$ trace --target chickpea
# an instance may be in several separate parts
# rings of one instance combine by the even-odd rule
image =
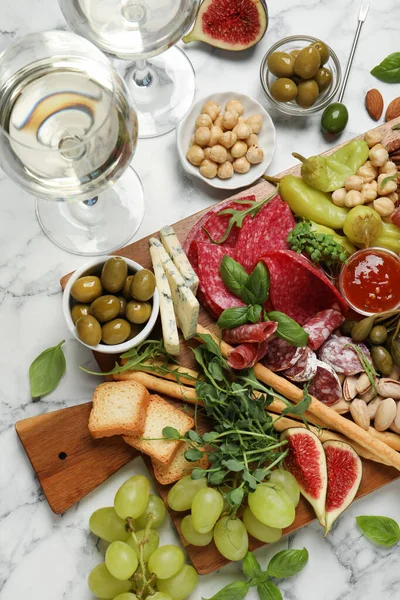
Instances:
[[[195,124],[196,128],[203,127],[207,127],[210,129],[212,126],[213,122],[208,114],[202,113],[197,118],[195,122]]]
[[[248,147],[255,145],[258,145],[258,135],[253,133],[248,138],[244,140]]]
[[[380,167],[384,165],[388,160],[388,153],[385,147],[381,144],[376,144],[370,149],[369,154],[369,158],[373,166]]]
[[[204,151],[201,147],[197,145],[192,145],[187,152],[186,157],[189,162],[193,165],[198,166],[202,163],[205,157]]]
[[[225,111],[234,111],[238,114],[239,118],[244,112],[244,107],[242,103],[238,100],[237,99],[233,99],[229,101],[228,101],[225,107]]]
[[[393,192],[396,192],[397,188],[397,169],[396,172],[396,179],[391,179],[392,175],[383,174],[379,175],[377,180],[378,184],[377,190],[379,195],[385,196]]]
[[[221,135],[219,139],[219,143],[226,148],[230,148],[236,143],[237,139],[236,133],[232,131],[227,131]]]
[[[211,148],[210,154],[211,160],[217,163],[222,163],[226,162],[227,156],[227,149],[222,146],[218,144]]]
[[[203,106],[202,111],[202,113],[209,115],[212,121],[215,121],[219,115],[221,111],[221,109],[219,105],[214,101],[209,101]]]
[[[243,174],[248,172],[249,171],[251,166],[249,162],[245,156],[242,156],[234,160],[233,164],[233,168],[235,172]]]
[[[247,144],[243,141],[237,141],[232,147],[230,151],[231,151],[232,156],[236,159],[241,157],[245,155],[247,151]]]
[[[220,127],[223,131],[224,130],[223,123],[223,115],[219,115],[215,121],[214,122],[214,126]]]
[[[385,174],[389,176],[397,174],[397,167],[395,163],[391,161],[387,161],[383,166],[379,168],[379,174]]]
[[[371,202],[376,199],[377,195],[377,183],[376,181],[372,181],[372,182],[364,184],[361,193],[364,199],[364,202],[367,203]]]
[[[202,146],[207,146],[210,140],[211,135],[210,128],[206,127],[203,126],[198,128],[195,133],[195,140],[197,145]]]
[[[210,160],[206,159],[201,163],[200,168],[201,169],[199,169],[202,176],[208,178],[212,179],[212,178],[216,177],[218,169],[218,165],[214,162]]]
[[[226,111],[223,115],[223,127],[227,130],[231,130],[237,125],[239,116],[236,112],[228,111]]]
[[[347,191],[345,188],[341,188],[339,189],[338,189],[333,192],[331,197],[334,204],[341,207],[345,206],[345,199],[347,195]]]
[[[204,158],[208,160],[211,160],[211,156],[210,155],[211,151],[211,147],[205,147],[204,150]]]
[[[348,191],[353,190],[361,191],[363,186],[363,180],[360,176],[356,175],[352,176],[350,176],[346,178],[344,185],[346,190]]]
[[[246,154],[246,157],[250,164],[258,164],[262,162],[264,158],[264,154],[262,149],[258,146],[254,145],[249,148]]]
[[[263,120],[261,115],[253,115],[248,118],[246,122],[250,127],[252,131],[252,133],[258,134],[261,130],[262,128]]]
[[[247,139],[251,134],[252,133],[251,128],[247,123],[238,123],[233,130],[235,134],[236,134],[238,139]]]
[[[378,169],[374,166],[372,165],[371,161],[367,161],[358,169],[357,174],[359,176],[363,179],[364,183],[368,183],[373,181],[378,175]]]
[[[219,165],[218,169],[217,174],[220,179],[228,179],[232,177],[234,172],[232,164],[227,161]]]
[[[399,194],[397,192],[393,192],[389,194],[386,197],[393,201],[395,205],[396,205],[399,199]]]
[[[345,200],[345,206],[349,208],[351,208],[364,203],[364,199],[362,195],[359,191],[355,190],[350,190],[352,191],[347,192]]]
[[[385,197],[378,197],[373,203],[373,207],[379,215],[383,217],[387,217],[391,215],[395,209],[395,205],[389,198]]]
[[[370,130],[365,133],[364,138],[370,148],[371,148],[382,141],[383,137],[381,133],[376,130]]]
[[[215,146],[218,142],[223,132],[221,128],[221,127],[213,125],[211,128],[210,133],[211,133],[210,138],[208,144],[210,147]]]

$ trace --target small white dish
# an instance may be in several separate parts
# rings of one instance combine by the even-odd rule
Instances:
[[[75,338],[79,342],[91,350],[101,353],[110,354],[118,354],[126,352],[146,339],[150,334],[156,322],[159,312],[159,298],[157,288],[152,298],[153,305],[150,317],[144,328],[134,337],[120,344],[112,345],[101,343],[96,346],[90,346],[81,341],[77,335],[76,329],[71,316],[71,309],[74,302],[71,295],[71,288],[75,281],[81,277],[87,275],[99,275],[104,264],[111,256],[104,257],[95,259],[86,263],[72,274],[65,288],[63,295],[63,312],[65,320],[69,330]],[[134,261],[124,257],[128,267],[128,274],[133,274],[144,268],[139,264]]]
[[[196,102],[178,125],[176,131],[178,154],[184,170],[189,174],[200,179],[216,189],[234,190],[243,187],[248,187],[260,178],[265,172],[272,160],[276,144],[276,134],[273,122],[269,114],[260,103],[245,95],[232,91],[221,93],[215,93]],[[259,145],[264,153],[264,160],[260,163],[252,166],[248,172],[244,174],[233,173],[232,178],[224,180],[217,177],[209,179],[201,175],[198,167],[194,166],[187,160],[186,156],[190,143],[190,139],[195,130],[195,121],[205,103],[212,100],[221,106],[222,113],[227,102],[233,99],[237,99],[241,101],[245,109],[244,114],[246,118],[255,114],[260,114],[263,118],[263,127],[258,135]]]

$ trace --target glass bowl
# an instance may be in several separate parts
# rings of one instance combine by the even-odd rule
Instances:
[[[268,60],[271,54],[277,51],[290,53],[290,51],[303,48],[318,40],[318,38],[305,35],[288,36],[272,46],[265,55],[261,63],[260,70],[260,78],[263,89],[270,102],[282,112],[286,114],[298,116],[306,116],[317,112],[323,109],[330,104],[337,92],[341,81],[341,69],[339,59],[333,50],[328,46],[330,55],[329,60],[324,66],[330,69],[332,73],[332,81],[330,87],[319,95],[317,100],[310,108],[301,108],[294,100],[290,102],[281,102],[274,99],[271,94],[270,89],[273,82],[277,78],[268,70]]]

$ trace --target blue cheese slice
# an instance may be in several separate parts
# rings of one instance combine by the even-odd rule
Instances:
[[[156,285],[159,295],[160,313],[162,328],[164,346],[169,355],[178,355],[180,351],[179,337],[174,310],[171,290],[158,250],[157,246],[150,246],[150,253],[156,281]]]
[[[182,332],[185,339],[189,339],[195,335],[198,321],[199,309],[199,303],[191,290],[186,284],[182,276],[173,262],[171,258],[160,241],[155,238],[149,238],[150,245],[157,248],[171,291],[174,308]]]
[[[159,232],[160,238],[164,247],[172,259],[188,287],[190,288],[194,295],[196,294],[199,282],[198,278],[187,257],[175,233],[174,229],[170,226],[164,226]]]

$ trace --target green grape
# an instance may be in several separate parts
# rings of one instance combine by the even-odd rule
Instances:
[[[113,507],[106,507],[96,510],[91,516],[89,522],[89,528],[93,534],[108,542],[119,541],[124,541],[128,538],[129,534],[125,529],[125,521],[118,517]]]
[[[122,581],[117,579],[111,575],[106,566],[105,563],[99,563],[90,573],[88,579],[88,586],[93,595],[100,599],[108,599],[113,598],[117,595],[129,591],[131,587],[131,581]]]
[[[143,548],[143,558],[144,562],[148,562],[150,555],[158,548],[159,544],[159,535],[155,530],[151,529],[148,533],[147,537],[148,541],[144,543]],[[138,559],[140,554],[139,548],[131,534],[126,542],[135,552]],[[139,544],[144,539],[145,531],[144,529],[134,533]]]
[[[148,567],[150,572],[155,574],[158,579],[165,579],[173,576],[181,569],[184,563],[184,555],[181,549],[173,545],[164,545],[155,550],[151,555],[148,561]]]
[[[294,476],[289,472],[283,469],[277,469],[272,472],[268,483],[280,486],[283,490],[291,499],[296,508],[300,498],[300,488]]]
[[[186,515],[183,519],[181,523],[181,530],[182,534],[187,541],[191,544],[195,546],[205,546],[209,544],[212,540],[213,535],[211,531],[204,533],[200,533],[194,530],[192,523],[192,519],[191,515]]]
[[[166,508],[164,503],[160,497],[152,494],[150,494],[148,504],[144,512],[136,519],[135,523],[135,527],[142,529],[146,527],[147,520],[147,516],[152,513],[156,519],[152,521],[152,527],[155,528],[159,527],[163,522],[165,518],[166,512]]]
[[[114,501],[114,507],[117,514],[122,520],[128,517],[135,519],[141,515],[145,510],[149,500],[150,485],[148,480],[144,476],[138,475],[130,478],[118,489]]]
[[[223,497],[218,491],[212,488],[204,488],[199,490],[193,499],[191,511],[192,517],[192,527],[199,533],[207,533],[212,530],[215,524],[222,512],[223,508]]]
[[[157,591],[154,595],[150,596],[149,597],[150,600],[172,600],[171,596],[168,595],[162,592]],[[160,581],[162,581],[161,579]]]
[[[185,511],[190,509],[195,495],[201,489],[207,487],[207,482],[205,478],[194,480],[189,476],[185,476],[180,479],[169,491],[167,499],[169,507],[175,511]]]
[[[120,580],[125,580],[132,576],[132,574],[136,571],[138,564],[138,559],[135,552],[129,545],[124,542],[119,541],[115,541],[108,546],[105,556],[105,563],[111,575]]]
[[[243,559],[247,552],[248,548],[248,535],[245,527],[243,523],[240,519],[231,517],[227,515],[221,518],[216,524],[214,530],[214,542],[219,552],[226,558],[232,561],[238,561]]]
[[[276,490],[265,484],[259,484],[254,492],[249,494],[248,499],[249,507],[256,518],[266,525],[277,528],[283,528],[287,527],[294,521],[295,515],[295,508],[289,496],[282,490]]]
[[[130,592],[126,592],[128,593],[123,593],[115,597],[113,600],[138,600],[138,597],[134,594]],[[151,597],[154,598],[154,597],[155,596]]]
[[[282,534],[282,529],[270,527],[262,523],[254,516],[249,507],[247,507],[243,514],[243,522],[249,534],[250,534],[256,539],[266,543],[273,543],[277,541],[281,538]]]
[[[189,596],[197,586],[198,580],[198,575],[194,568],[190,565],[185,564],[177,574],[166,579],[157,579],[157,589],[166,594],[173,600],[183,600]],[[155,596],[151,598],[154,600]]]

